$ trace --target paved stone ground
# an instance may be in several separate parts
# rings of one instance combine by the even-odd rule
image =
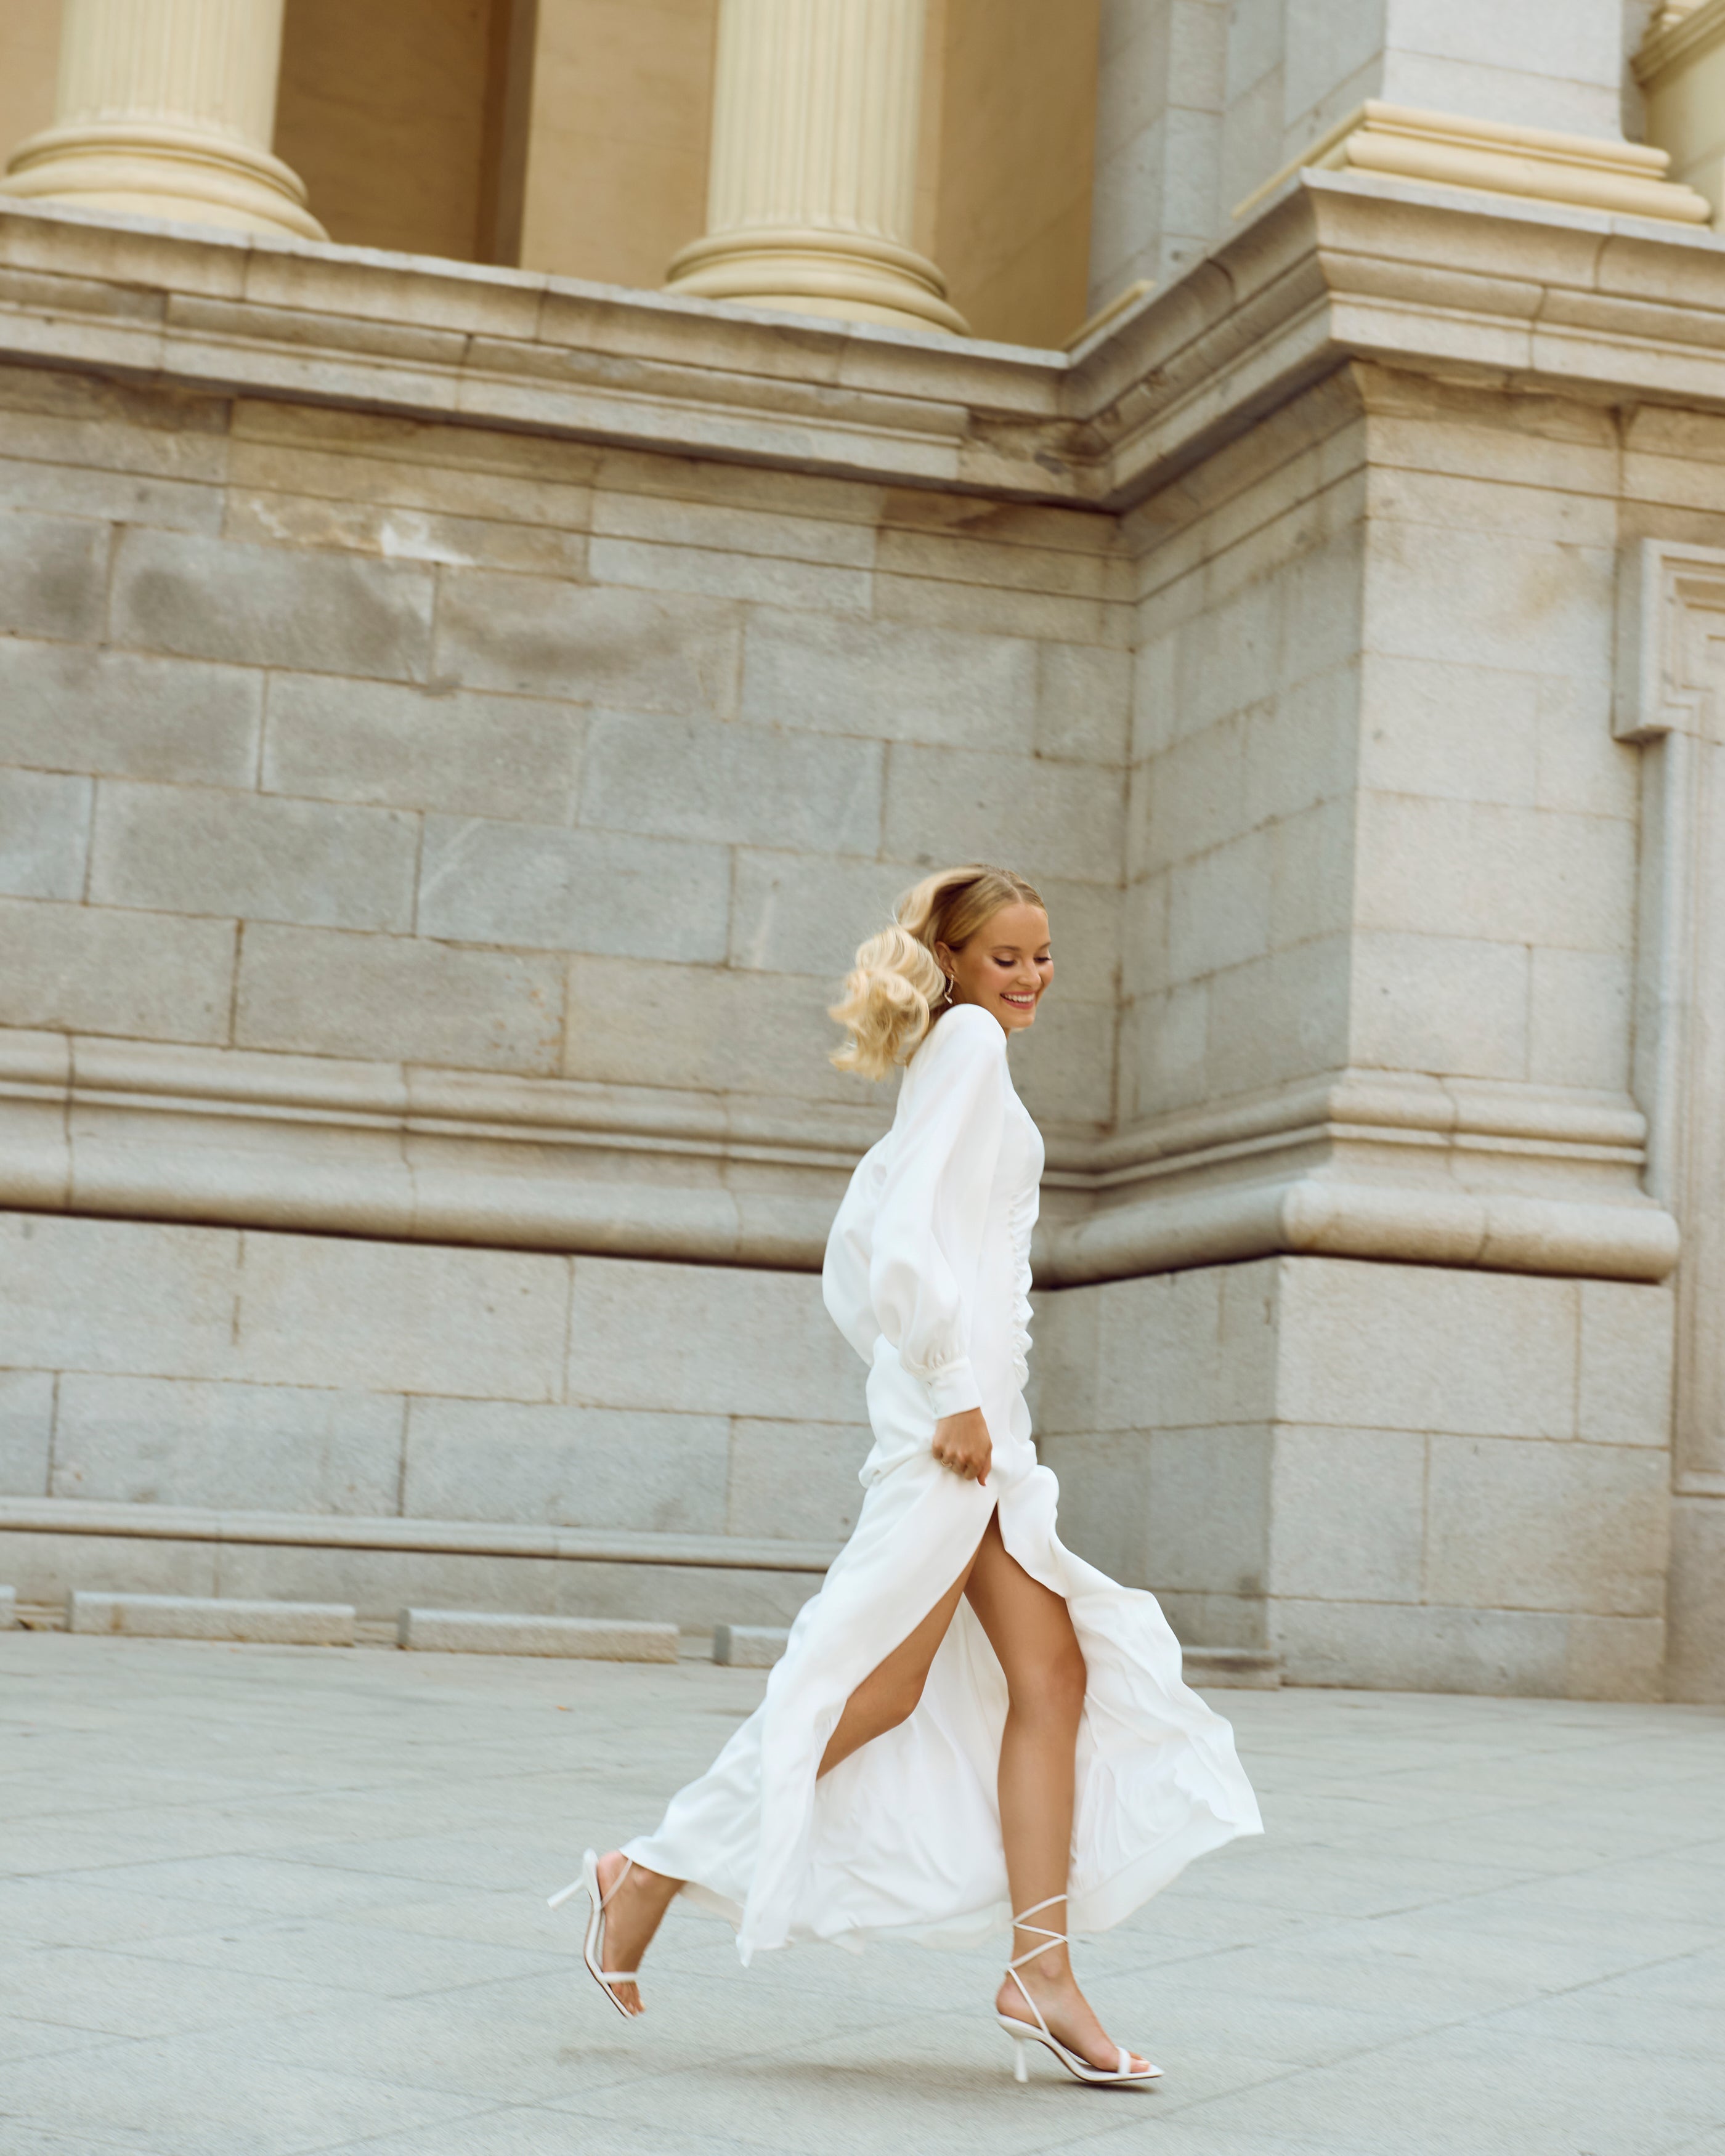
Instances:
[[[742,1973],[723,1926],[674,1914],[651,1963],[650,2018],[629,2026],[604,2007],[576,1959],[577,1924],[542,1907],[589,1840],[602,1845],[646,1821],[760,1695],[760,1675],[707,1666],[629,1667],[17,1634],[0,1635],[0,2152],[13,2156],[270,2156],[341,2149],[388,2156],[916,2152],[1153,2151],[1153,2156],[1725,2155],[1725,1712],[1315,1691],[1224,1696],[1263,1798],[1270,1836],[1206,1860],[1127,1927],[1083,1948],[1081,1964],[1106,2019],[1168,2070],[1158,2092],[1090,2092],[1042,2067],[1019,2089],[988,2011],[996,1961],[906,1948],[790,1953]]]

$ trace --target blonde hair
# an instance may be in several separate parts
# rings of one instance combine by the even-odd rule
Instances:
[[[828,1014],[845,1028],[850,1039],[829,1059],[836,1067],[878,1081],[909,1060],[931,1028],[947,978],[933,952],[937,942],[957,951],[1003,906],[1021,902],[1045,910],[1044,900],[1030,884],[1015,873],[988,865],[974,863],[940,870],[921,881],[899,900],[891,924],[860,945],[841,998]]]

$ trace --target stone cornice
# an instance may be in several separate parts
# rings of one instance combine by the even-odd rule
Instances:
[[[629,1563],[823,1573],[837,1554],[837,1545],[726,1536],[618,1532],[429,1518],[276,1513],[73,1499],[0,1497],[0,1533],[69,1534],[222,1544]]]
[[[1630,63],[1638,82],[1644,90],[1655,89],[1671,71],[1691,64],[1725,40],[1725,0],[1702,0],[1702,4],[1692,7],[1681,18],[1651,33]]]
[[[1352,359],[1604,399],[1671,401],[1725,409],[1725,242],[1690,228],[1353,172],[1306,171],[1240,234],[1167,290],[1147,295],[1070,356],[815,320],[442,261],[226,236],[31,207],[0,211],[0,357],[224,393],[321,403],[871,480],[1111,511],[1128,507],[1307,384]]]
[[[59,1035],[0,1033],[0,1204],[27,1209],[696,1262],[817,1270],[845,1177],[880,1127],[877,1114],[843,1107]],[[1050,1286],[1292,1250],[1656,1281],[1676,1262],[1677,1234],[1670,1214],[1640,1191],[1645,1122],[1625,1096],[1351,1070],[1165,1118],[1099,1141],[1060,1133],[1052,1138],[1036,1273]]]

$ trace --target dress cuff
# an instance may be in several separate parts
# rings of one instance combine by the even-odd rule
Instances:
[[[969,1358],[962,1358],[940,1367],[925,1381],[926,1389],[937,1419],[981,1406],[980,1393]]]

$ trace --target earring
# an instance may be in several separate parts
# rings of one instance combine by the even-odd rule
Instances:
[[[941,1000],[941,1007],[952,1005],[954,981],[952,975],[947,975],[945,991]]]

